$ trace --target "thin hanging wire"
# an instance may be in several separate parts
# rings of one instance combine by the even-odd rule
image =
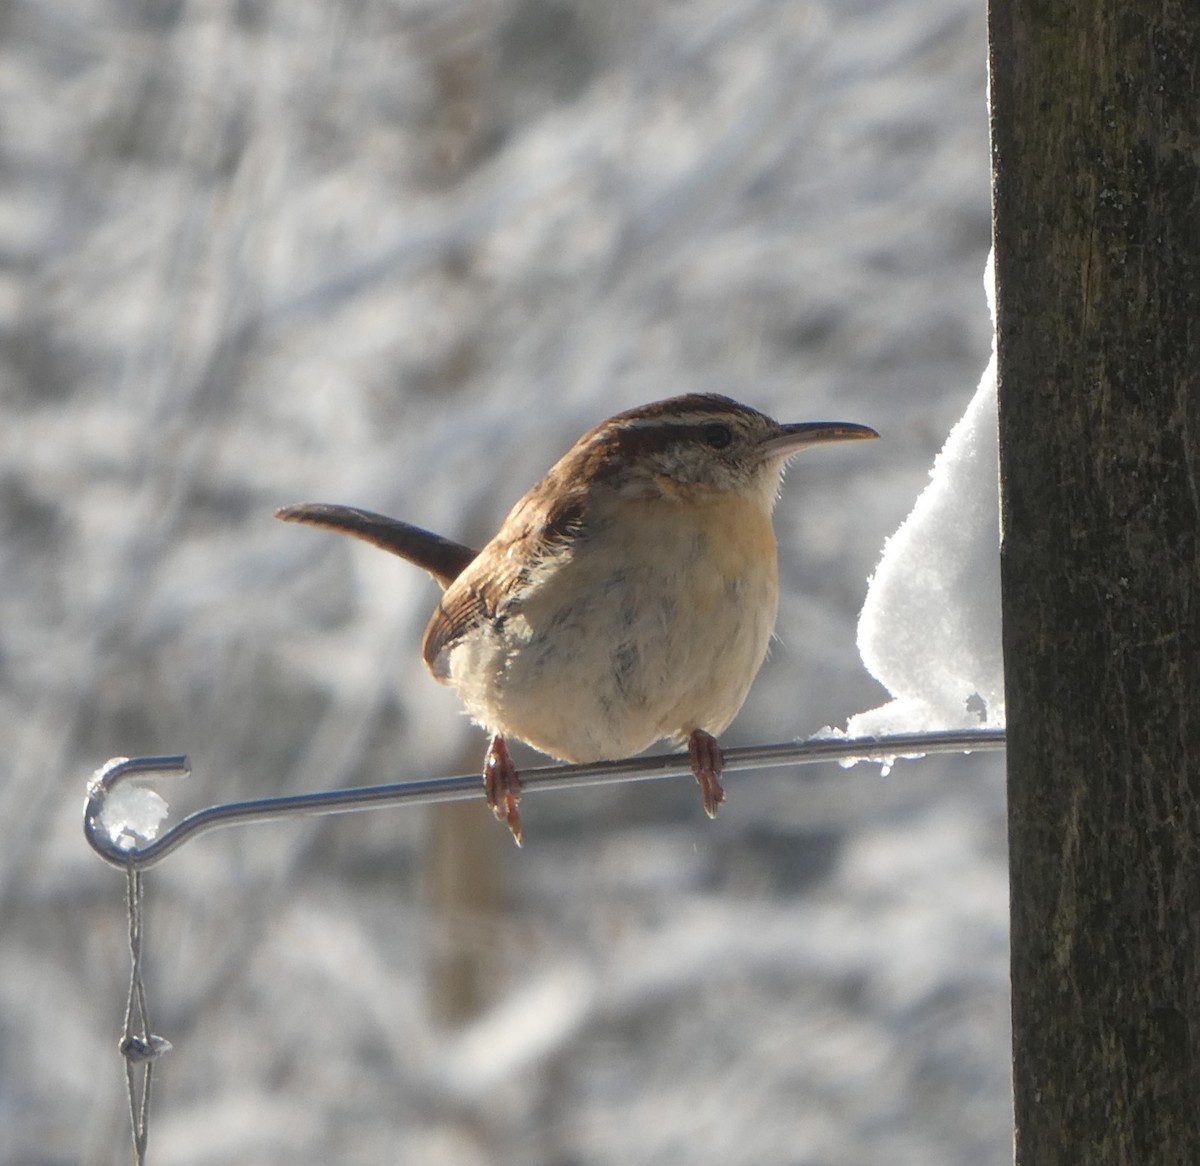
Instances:
[[[131,976],[124,1022],[124,1030],[119,1049],[125,1060],[127,1090],[135,1161],[138,1166],[144,1166],[148,1139],[153,1070],[156,1059],[172,1047],[168,1040],[153,1033],[151,1029],[142,969],[143,927],[143,878],[141,870],[131,862],[127,867],[127,903],[131,965]]]

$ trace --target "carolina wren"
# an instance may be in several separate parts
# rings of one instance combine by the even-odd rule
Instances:
[[[631,756],[663,738],[686,745],[709,817],[723,800],[721,751],[715,737],[731,723],[764,659],[778,609],[777,554],[771,515],[787,460],[809,445],[878,437],[868,426],[841,422],[783,424],[726,397],[696,393],[621,412],[585,434],[515,506],[495,536],[479,552],[395,519],[340,505],[304,504],[279,508],[277,518],[336,530],[365,540],[425,568],[445,590],[425,632],[422,653],[434,678],[453,687],[473,719],[493,735],[483,768],[487,802],[521,845],[520,780],[505,741],[515,737],[560,760],[578,763]]]

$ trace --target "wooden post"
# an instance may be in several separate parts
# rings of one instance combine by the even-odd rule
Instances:
[[[1016,1163],[1020,1166],[1195,1166],[1200,1163],[1200,0],[989,0],[999,350],[1004,647],[1008,714]]]

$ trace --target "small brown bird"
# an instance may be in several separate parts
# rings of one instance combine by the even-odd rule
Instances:
[[[723,800],[721,751],[716,739],[738,712],[765,656],[778,609],[777,550],[771,515],[787,460],[809,445],[878,437],[867,426],[841,422],[781,423],[724,396],[694,394],[653,403],[618,414],[582,436],[512,510],[495,536],[479,552],[398,520],[342,505],[302,504],[278,509],[276,517],[348,533],[409,560],[429,572],[445,591],[424,634],[423,658],[436,679],[453,687],[473,719],[493,735],[483,770],[487,802],[521,845],[520,781],[505,740],[515,737],[560,760],[578,763],[631,756],[662,739],[686,745],[709,817]]]

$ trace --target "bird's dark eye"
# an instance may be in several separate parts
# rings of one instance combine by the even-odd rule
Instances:
[[[716,449],[722,449],[728,446],[732,440],[732,432],[727,425],[715,422],[704,425],[701,430],[701,436],[706,443]]]

